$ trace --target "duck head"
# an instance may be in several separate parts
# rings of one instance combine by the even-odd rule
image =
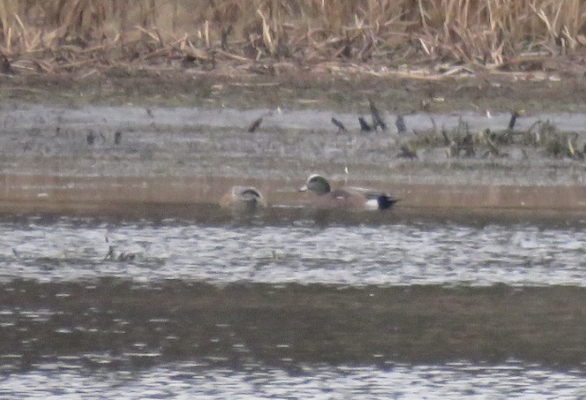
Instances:
[[[314,192],[318,195],[323,195],[329,193],[331,190],[329,182],[323,177],[319,175],[315,174],[310,176],[309,177],[305,185],[300,188],[299,191],[304,192],[309,190]]]

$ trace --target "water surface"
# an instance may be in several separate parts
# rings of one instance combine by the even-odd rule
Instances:
[[[569,285],[586,287],[586,271],[584,222],[579,219],[557,220],[558,226],[541,226],[526,222],[509,224],[493,223],[485,218],[470,219],[470,224],[422,217],[413,221],[393,214],[346,214],[318,213],[278,212],[265,220],[262,215],[233,219],[216,209],[218,219],[207,224],[194,224],[180,219],[109,222],[94,218],[30,218],[3,221],[0,225],[0,234],[5,238],[0,255],[0,280],[7,281],[18,278],[46,281],[66,281],[110,276],[147,282],[169,279],[191,280],[214,283],[225,283],[245,281],[267,283],[302,283],[344,284],[353,286],[433,284],[452,285],[491,285],[496,283],[525,286]],[[134,260],[126,262],[114,262],[105,259],[111,245],[119,258],[121,253],[132,253]],[[367,223],[360,223],[362,215]]]
[[[445,213],[341,213],[292,208],[278,208],[251,215],[234,214],[211,205],[179,211],[175,217],[116,216],[2,215],[0,227],[4,247],[0,251],[0,397],[5,398],[269,398],[465,398],[580,398],[584,393],[586,277],[584,220],[571,214]]]
[[[295,375],[283,370],[257,367],[242,372],[224,369],[208,369],[205,365],[191,364],[168,365],[155,368],[147,372],[122,374],[101,373],[91,376],[73,370],[53,368],[8,377],[0,383],[0,397],[5,398],[28,398],[99,399],[110,398],[129,399],[162,398],[185,399],[318,399],[417,399],[428,398],[505,399],[576,399],[586,397],[586,390],[583,386],[584,375],[578,372],[562,373],[512,361],[501,366],[472,365],[467,363],[455,363],[442,366],[421,366],[395,365],[382,369],[367,367],[349,367],[307,366]]]

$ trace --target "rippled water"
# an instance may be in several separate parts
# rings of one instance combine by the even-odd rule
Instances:
[[[554,319],[541,326],[544,336],[532,343],[533,326],[540,327],[539,298],[514,311],[529,314],[527,333],[517,335],[506,330],[506,316],[491,322],[495,331],[467,331],[471,338],[458,337],[460,320],[444,323],[409,320],[409,308],[394,310],[392,320],[380,326],[378,319],[391,309],[383,293],[369,294],[344,292],[345,288],[376,286],[407,288],[417,285],[457,287],[513,286],[515,291],[530,287],[586,287],[585,233],[582,220],[562,219],[550,224],[532,220],[477,218],[412,218],[399,214],[359,214],[322,216],[286,210],[246,217],[210,216],[207,208],[205,217],[131,220],[95,217],[5,216],[0,219],[0,280],[4,301],[0,316],[0,332],[11,337],[2,339],[0,398],[171,398],[184,399],[321,398],[325,399],[424,398],[583,398],[586,394],[583,383],[585,360],[571,358],[579,337],[566,346],[563,332],[548,342]],[[214,315],[232,310],[227,298],[225,308],[208,309],[196,301],[186,309],[193,322],[178,310],[191,296],[184,286],[174,285],[160,301],[169,301],[169,309],[145,303],[134,321],[132,308],[170,281],[204,283],[220,287],[230,284],[275,286],[323,284],[329,288],[313,303],[289,309],[286,302],[270,315],[250,299],[269,305],[271,289],[251,290],[235,289],[229,294],[237,303],[242,297],[242,313]],[[492,361],[429,363],[418,361],[403,364],[392,360],[419,354],[415,348],[405,353],[385,344],[387,332],[407,344],[421,343],[432,348],[443,340],[461,340],[475,357],[492,356],[490,346],[513,339],[523,346],[524,361],[500,360],[516,348],[498,350]],[[330,342],[356,339],[343,315],[361,315],[352,307],[373,307],[378,311],[363,329],[372,330],[372,341],[363,343],[365,355],[350,350],[339,359],[358,358],[358,363],[336,361],[336,354],[317,356],[326,363],[309,361],[311,350],[296,354],[295,345],[331,349]],[[494,297],[462,295],[462,305],[452,292],[440,301],[448,309],[460,310],[464,322],[475,317],[472,313],[496,308]],[[564,352],[574,367],[557,368],[529,360],[561,360],[545,354],[534,343],[555,343],[552,353]],[[268,324],[279,323],[281,309],[292,314],[295,333],[286,328],[272,332],[259,322],[269,317]],[[564,314],[582,324],[582,315],[554,291],[546,299],[570,305]],[[107,277],[123,289],[110,303],[107,299],[109,286],[91,284]],[[341,326],[320,326],[322,307],[341,310],[327,321]],[[132,284],[154,289],[132,296]],[[22,280],[36,282],[40,287],[22,286]],[[439,359],[451,360],[451,356],[439,352]],[[310,328],[315,341],[304,338]],[[114,255],[106,260],[111,245]],[[130,282],[127,288],[115,282]],[[70,282],[77,286],[57,287]],[[194,288],[196,294],[208,289]],[[412,325],[420,330],[406,331]]]
[[[130,373],[118,375],[109,373],[99,373],[91,377],[75,371],[51,369],[11,376],[0,382],[0,397],[8,398],[121,399],[248,399],[405,399],[456,398],[479,399],[576,399],[586,397],[586,389],[583,385],[584,375],[579,372],[562,373],[543,369],[537,366],[511,362],[499,367],[456,363],[443,366],[419,366],[397,365],[382,369],[367,367],[349,367],[307,366],[295,374],[279,369],[257,368],[245,371],[236,371],[224,369],[209,369],[202,365],[188,364],[158,367],[145,373]]]
[[[4,238],[0,256],[0,280],[7,281],[17,278],[26,278],[44,281],[62,281],[109,276],[138,280],[144,282],[168,279],[194,280],[217,283],[244,281],[275,283],[285,282],[344,284],[355,286],[368,285],[454,284],[483,285],[502,283],[509,285],[563,285],[586,286],[585,232],[580,226],[560,227],[542,227],[527,223],[502,225],[489,223],[463,225],[459,223],[429,221],[342,225],[331,223],[324,225],[313,219],[288,220],[286,216],[277,223],[260,219],[204,225],[177,220],[126,222],[114,223],[91,219],[62,218],[51,221],[35,218],[24,221],[6,220],[0,223],[0,235]],[[104,260],[111,245],[117,253],[133,253],[134,260],[126,262]]]

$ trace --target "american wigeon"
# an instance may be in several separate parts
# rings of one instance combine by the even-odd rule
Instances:
[[[306,184],[298,190],[301,192],[312,191],[317,195],[316,202],[319,207],[328,208],[367,209],[375,210],[376,209],[389,209],[399,200],[391,198],[387,193],[375,192],[360,188],[346,187],[332,190],[328,180],[318,174],[314,174],[308,177]]]
[[[227,207],[244,210],[253,211],[259,208],[266,207],[266,202],[260,191],[253,187],[245,186],[234,186],[220,199],[220,205],[223,207]]]

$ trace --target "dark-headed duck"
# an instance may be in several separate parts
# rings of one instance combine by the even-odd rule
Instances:
[[[238,209],[253,211],[257,209],[266,207],[266,202],[260,191],[253,187],[245,186],[234,186],[220,199],[220,205],[223,207],[228,207]]]
[[[344,187],[332,190],[328,180],[319,175],[315,174],[308,177],[305,185],[299,189],[301,192],[312,191],[317,195],[316,202],[319,207],[326,208],[367,209],[365,210],[390,209],[398,200],[391,197],[387,193],[378,192],[360,188],[348,187]]]

